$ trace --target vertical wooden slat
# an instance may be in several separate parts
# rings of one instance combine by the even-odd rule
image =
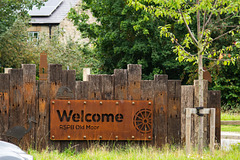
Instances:
[[[153,88],[154,81],[150,80],[142,80],[141,83],[141,100],[149,100],[153,102],[154,98],[154,86]],[[148,142],[145,144],[153,144],[152,142]],[[153,124],[151,124],[152,126],[153,128]],[[153,117],[152,115],[151,120]],[[150,104],[153,105],[155,104]]]
[[[88,98],[91,100],[99,100],[103,97],[101,96],[102,90],[102,75],[89,75],[89,89]]]
[[[101,96],[103,100],[113,100],[115,96],[114,95],[114,76],[110,75],[103,75],[102,78],[102,96]]]
[[[89,87],[89,82],[87,81],[77,81],[76,84],[76,96],[75,96],[77,100],[86,100],[88,99]],[[73,148],[77,151],[80,151],[87,148],[88,146],[88,142],[86,141],[75,141],[71,144],[74,144],[72,145],[76,147]]]
[[[185,130],[186,134],[186,154],[189,155],[191,151],[192,144],[191,141],[191,137],[190,139],[191,135],[191,110],[190,108],[186,108],[186,125],[185,123],[186,127],[186,132]]]
[[[155,75],[154,80],[154,98],[153,121],[153,141],[156,146],[160,146],[164,145],[167,141],[167,103],[168,95],[167,90],[168,84],[168,76],[166,75]]]
[[[10,75],[8,74],[0,74],[0,139],[7,141],[7,137],[4,136],[4,134],[9,128],[8,129],[9,113],[9,99],[10,79]]]
[[[73,99],[75,99],[75,89],[76,83],[75,78],[76,80],[75,75],[75,70],[64,70],[62,71],[61,82],[61,86],[65,86],[69,88],[72,92],[74,96]],[[60,143],[61,151],[63,151],[70,146],[70,143],[75,144],[76,144],[75,142],[67,141],[61,141]]]
[[[137,65],[129,64],[128,66],[127,64],[128,78],[128,99],[131,100],[140,100],[141,98],[141,91],[140,93],[141,85],[140,87],[141,83],[141,79],[142,73],[141,65]]]
[[[88,99],[89,87],[89,82],[87,81],[77,81],[76,84],[76,96],[75,96],[77,100],[86,100]]]
[[[168,119],[167,120],[168,126],[167,133],[168,139],[167,137],[167,142],[171,144],[180,144],[181,138],[181,81],[179,80],[169,80],[168,83],[168,105],[167,109],[168,109],[167,115]]]
[[[153,92],[154,94],[154,86],[153,88],[154,81],[148,80],[142,80],[141,83],[141,100],[149,100],[153,101],[154,96]]]
[[[9,117],[9,129],[16,126],[24,126],[25,123],[27,123],[23,118],[26,113],[23,106],[23,69],[11,69],[10,72],[10,98]],[[16,139],[12,139],[12,142],[17,143]]]
[[[199,106],[199,84],[198,80],[195,80],[194,83],[194,107],[202,107],[207,108],[208,92],[208,81],[206,80],[203,81],[203,86],[204,90],[203,91],[204,95],[203,100],[204,98],[204,106]],[[199,123],[199,118],[201,118],[196,115],[194,115],[194,129],[193,127],[194,131],[193,130],[194,134],[194,138],[193,139],[195,147],[196,147],[196,146],[198,142]],[[207,115],[204,115],[203,120],[204,118],[203,123],[203,138],[205,141],[203,143],[204,146],[207,146]]]
[[[193,108],[194,98],[194,87],[191,85],[184,85],[182,86],[181,87],[181,143],[184,147],[185,146],[186,140],[185,141],[186,133],[186,114],[185,109],[188,108]],[[190,121],[190,126],[191,124],[191,119]]]
[[[36,121],[36,65],[30,64],[24,64],[22,65],[23,73],[23,106],[25,114],[23,115],[23,119],[24,121],[28,121],[28,119],[33,117]],[[31,131],[26,136],[25,135],[23,140],[24,146],[27,147],[23,149],[26,149],[30,147],[30,146],[34,147],[35,145],[35,141],[36,123],[34,123],[32,122],[33,127]],[[25,128],[28,128],[29,126],[28,122],[25,126]]]
[[[127,98],[127,70],[125,69],[116,69],[114,70],[115,84],[115,99],[118,100],[126,100]]]
[[[215,136],[216,144],[217,142],[220,147],[221,139],[221,92],[219,91],[209,91],[208,94],[208,108],[214,108],[216,109],[215,114],[216,112],[215,121]]]
[[[49,70],[48,75],[49,73],[48,80],[50,87],[49,96],[50,100],[56,99],[56,95],[58,90],[62,85],[62,65],[54,64],[50,64],[48,68]],[[53,148],[61,150],[60,142],[54,141],[50,141],[50,145],[52,143],[53,145],[52,146]],[[50,124],[49,121],[49,117],[47,117],[48,119],[48,124]],[[50,125],[49,127],[49,132],[50,130]]]
[[[210,150],[213,154],[214,150],[215,138],[215,118],[216,114],[215,113],[216,109],[215,108],[211,108],[210,115]]]
[[[38,83],[38,93],[37,104],[38,106],[36,112],[36,119],[37,123],[36,132],[36,149],[40,151],[43,149],[45,149],[48,147],[50,147],[49,128],[49,124],[50,124],[49,120],[49,116],[50,110],[49,105],[50,100],[49,95],[50,87],[49,83],[45,80],[39,80]]]

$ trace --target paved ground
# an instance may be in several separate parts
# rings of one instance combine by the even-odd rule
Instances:
[[[228,150],[232,144],[235,144],[240,143],[240,132],[221,132],[221,148],[224,149]]]

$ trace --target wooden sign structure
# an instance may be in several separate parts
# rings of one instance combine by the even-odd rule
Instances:
[[[48,78],[48,66],[47,57],[47,53],[43,52],[40,54],[40,58],[39,71],[39,80],[47,80]]]
[[[186,117],[186,154],[189,155],[191,151],[191,146],[192,146],[190,138],[191,132],[191,116],[192,114],[196,114],[199,115],[199,118],[205,114],[210,114],[210,143],[209,148],[210,146],[210,150],[213,154],[214,150],[215,138],[215,115],[216,109],[214,108],[203,108],[199,109],[195,108],[187,108],[185,109]],[[199,152],[201,152],[203,148],[203,147],[200,142],[201,141],[203,140],[203,126],[200,126],[199,129],[199,141]]]
[[[134,101],[128,100],[51,100],[50,117],[50,139],[53,140],[148,140],[146,141],[152,140],[153,128],[153,115],[152,111],[153,107],[152,101],[144,101],[138,100]]]

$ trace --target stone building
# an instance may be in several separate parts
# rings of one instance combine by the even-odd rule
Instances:
[[[80,33],[70,20],[67,18],[68,12],[69,12],[71,8],[76,7],[82,2],[79,0],[49,0],[43,4],[45,5],[43,6],[39,9],[36,7],[32,7],[34,8],[30,11],[29,12],[30,17],[31,15],[31,20],[30,22],[31,26],[28,30],[30,38],[39,39],[40,36],[44,35],[49,36],[50,39],[54,34],[59,34],[61,37],[61,41],[65,42],[70,38],[76,41],[80,38]]]

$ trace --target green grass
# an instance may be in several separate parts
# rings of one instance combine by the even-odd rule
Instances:
[[[236,120],[240,120],[240,114],[234,113],[222,112],[221,115],[221,121],[227,121]],[[232,132],[240,132],[240,126],[238,125],[221,125],[221,131]]]
[[[184,149],[180,149],[173,146],[173,147],[166,146],[162,150],[152,147],[139,147],[127,146],[113,149],[108,146],[95,146],[83,151],[79,152],[75,152],[67,149],[62,153],[56,151],[50,151],[44,150],[41,152],[34,150],[29,150],[28,153],[34,156],[34,159],[41,160],[77,160],[75,159],[84,160],[140,160],[172,160],[179,159],[177,160],[193,159],[191,160],[200,159],[205,159],[209,160],[211,159],[224,160],[226,159],[231,160],[235,160],[240,159],[240,146],[236,145],[229,151],[220,150],[216,150],[213,155],[208,150],[204,150],[203,156],[199,156],[197,152],[195,151],[192,152],[191,155],[186,155]]]
[[[240,126],[238,125],[221,125],[221,131],[232,132],[240,132]]]
[[[221,121],[237,120],[240,120],[240,114],[235,113],[231,113],[223,112],[221,114]]]

